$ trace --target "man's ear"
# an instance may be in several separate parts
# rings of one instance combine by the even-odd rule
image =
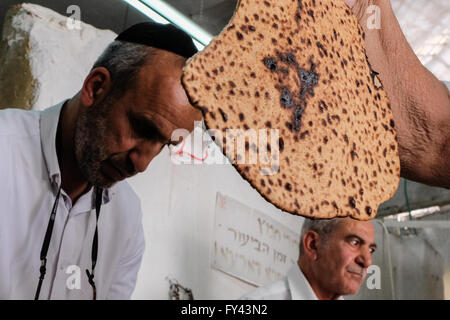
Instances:
[[[305,233],[302,240],[305,255],[309,257],[310,259],[315,260],[317,259],[318,255],[319,238],[319,234],[312,230],[310,230]]]
[[[86,78],[83,85],[81,92],[81,102],[83,106],[88,107],[92,106],[96,101],[100,101],[104,99],[109,91],[111,87],[111,77],[109,71],[103,67],[99,67],[92,70]]]

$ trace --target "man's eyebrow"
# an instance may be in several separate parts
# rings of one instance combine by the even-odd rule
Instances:
[[[131,113],[130,112],[129,117],[133,129],[140,137],[151,140],[157,139],[161,141],[167,142],[170,140],[164,136],[153,121],[145,116]]]

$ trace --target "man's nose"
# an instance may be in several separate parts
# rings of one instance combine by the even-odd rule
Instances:
[[[132,162],[134,166],[135,171],[139,173],[144,172],[150,163],[153,159],[161,150],[164,145],[163,143],[140,142],[130,153],[129,157]]]
[[[356,261],[361,267],[368,268],[371,264],[372,266],[372,257],[370,249],[362,248],[359,255],[357,256]]]

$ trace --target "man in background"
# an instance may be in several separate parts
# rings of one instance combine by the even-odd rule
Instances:
[[[292,267],[284,278],[257,289],[245,295],[240,299],[255,300],[341,300],[343,295],[356,294],[364,280],[367,273],[367,269],[372,263],[372,255],[376,249],[374,241],[374,229],[370,221],[358,221],[347,217],[322,220],[305,219],[301,233],[299,258],[297,264]]]

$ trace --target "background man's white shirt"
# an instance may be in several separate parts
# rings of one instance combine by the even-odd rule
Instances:
[[[40,263],[40,252],[61,177],[56,153],[55,138],[60,113],[63,103],[41,112],[12,109],[0,111],[0,211],[0,299],[33,299],[38,282]],[[141,220],[142,216],[139,200],[127,182],[121,182],[104,192],[99,221],[98,257],[95,272],[95,279],[98,299],[128,299],[133,292],[145,245]],[[47,256],[47,271],[41,290],[40,299],[92,299],[92,289],[88,282],[86,269],[91,270],[91,250],[95,226],[95,212],[91,190],[73,205],[66,193],[62,191],[58,206],[53,232]]]
[[[240,298],[246,300],[318,300],[318,299],[297,263],[290,268],[285,277],[279,280],[258,288]]]

